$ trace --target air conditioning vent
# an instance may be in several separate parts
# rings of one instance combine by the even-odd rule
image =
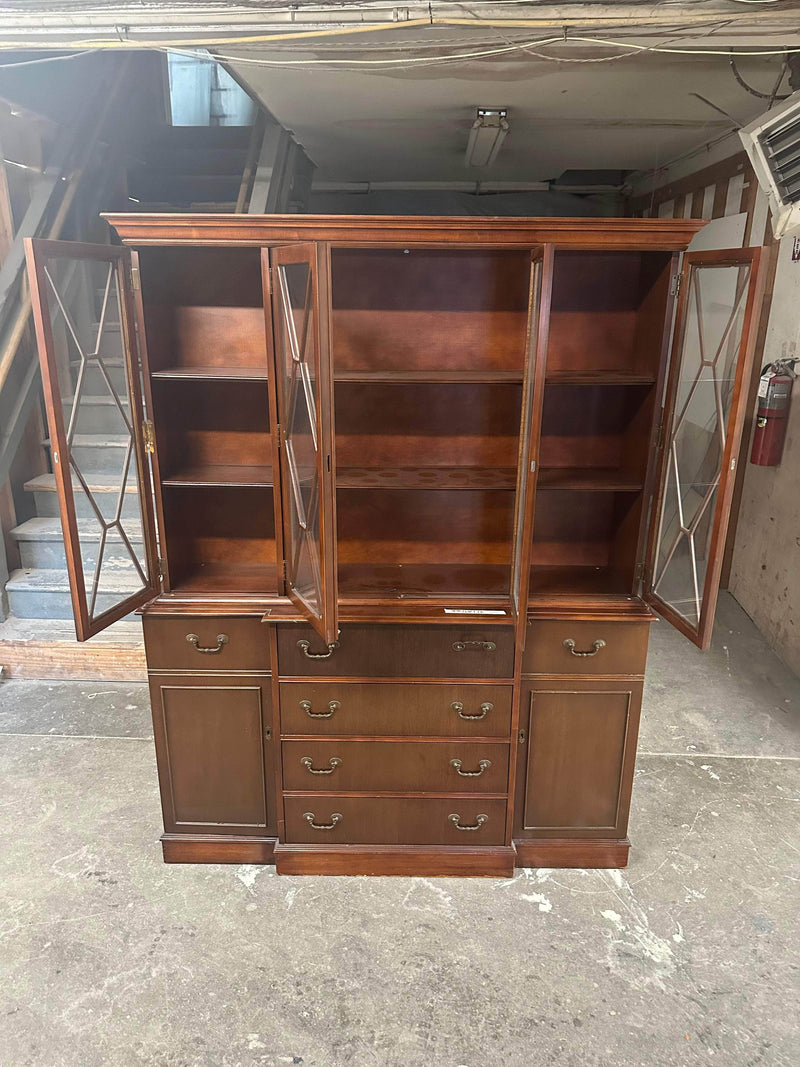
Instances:
[[[741,130],[740,136],[754,168],[759,184],[769,197],[773,220],[773,232],[777,238],[800,227],[800,91]]]

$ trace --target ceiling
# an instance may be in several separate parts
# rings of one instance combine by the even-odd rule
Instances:
[[[291,129],[317,167],[318,180],[338,182],[391,182],[538,181],[555,179],[568,169],[648,170],[734,129],[734,122],[691,94],[699,93],[742,124],[765,111],[768,102],[751,95],[735,81],[726,56],[637,54],[620,57],[618,49],[593,46],[567,52],[547,49],[554,58],[542,58],[523,50],[488,58],[407,64],[417,56],[429,56],[431,47],[453,54],[498,44],[498,38],[453,28],[410,31],[398,48],[398,34],[336,39],[335,46],[324,40],[318,50],[271,51],[265,46],[225,46],[226,64],[287,129]],[[510,132],[493,167],[483,170],[466,167],[464,157],[470,127],[478,105],[508,107]],[[771,92],[783,61],[781,56],[739,59],[740,74],[760,92]],[[357,63],[377,58],[397,66],[357,67]]]

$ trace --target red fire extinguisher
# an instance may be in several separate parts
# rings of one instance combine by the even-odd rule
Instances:
[[[751,463],[763,466],[775,466],[779,464],[783,449],[791,400],[791,391],[795,375],[794,366],[799,361],[795,359],[781,359],[765,366],[761,373],[758,392],[758,406],[751,453]]]

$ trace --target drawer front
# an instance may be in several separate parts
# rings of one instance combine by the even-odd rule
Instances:
[[[523,674],[609,675],[644,675],[650,624],[646,622],[568,621],[534,621],[528,625],[523,662]]]
[[[320,740],[316,741],[286,741],[282,742],[283,788],[287,791],[299,791],[434,792],[507,793],[509,749],[506,743],[451,741],[442,742],[364,741]]]
[[[282,735],[329,735],[483,737],[507,737],[509,732],[513,689],[510,685],[460,684],[412,684],[332,682],[309,682],[280,682],[281,726]]]
[[[143,620],[148,669],[220,671],[244,670],[253,671],[270,671],[270,662],[267,629],[258,616],[162,616],[145,614]]]
[[[309,627],[284,623],[278,627],[279,672],[282,677],[354,676],[359,677],[512,678],[513,672],[514,641],[512,628],[499,626],[399,625],[343,625],[337,647],[329,655],[317,634]]]
[[[436,844],[462,846],[503,845],[505,832],[506,802],[500,799],[468,798],[342,797],[320,794],[312,796],[284,796],[286,843],[309,844],[350,844],[419,845]]]

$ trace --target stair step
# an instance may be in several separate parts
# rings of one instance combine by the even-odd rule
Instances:
[[[10,535],[18,544],[23,569],[49,569],[66,568],[66,558],[60,518],[40,516],[28,520],[11,530]],[[85,566],[93,566],[96,560],[101,534],[97,521],[93,519],[78,519],[77,526],[81,547],[81,551]],[[107,536],[107,542],[104,555],[106,559],[128,561],[130,557],[126,546],[116,530],[111,530]],[[138,558],[142,560],[144,553],[141,523],[136,519],[128,519],[124,524],[125,532]]]
[[[116,622],[85,643],[76,642],[74,620],[24,619],[11,616],[0,625],[0,659],[4,677],[36,679],[57,679],[107,681],[113,680],[143,682],[147,680],[141,619],[137,616]]]
[[[105,395],[92,394],[83,392],[81,397],[76,426],[77,435],[83,436],[100,435],[111,435],[128,433],[121,413],[114,398],[108,394],[107,386]],[[122,395],[120,398],[124,412],[129,416],[129,406],[126,395]],[[68,404],[65,408],[65,422],[69,417],[72,406]]]
[[[41,517],[59,517],[58,497],[54,474],[44,474],[35,477],[24,484],[25,491],[33,493],[37,515]],[[94,474],[86,481],[102,513],[107,519],[114,518],[119,489],[119,480],[111,475]],[[125,491],[122,514],[125,519],[138,519],[141,513],[137,486],[129,480]],[[79,486],[73,492],[77,519],[94,517],[94,511],[84,492]]]
[[[96,473],[108,474],[120,478],[129,442],[128,434],[77,434],[73,437],[70,451],[84,478],[89,478]],[[49,439],[43,442],[44,447],[50,449],[52,445]],[[131,471],[135,471],[135,462],[131,459]]]
[[[30,568],[15,570],[11,575],[6,585],[10,611],[18,618],[37,618],[68,619],[73,617],[72,603],[66,571],[59,569]],[[101,590],[97,596],[95,613],[99,614],[117,604],[121,600],[142,588],[141,579],[132,563],[126,566],[109,562],[104,564],[101,576]]]

